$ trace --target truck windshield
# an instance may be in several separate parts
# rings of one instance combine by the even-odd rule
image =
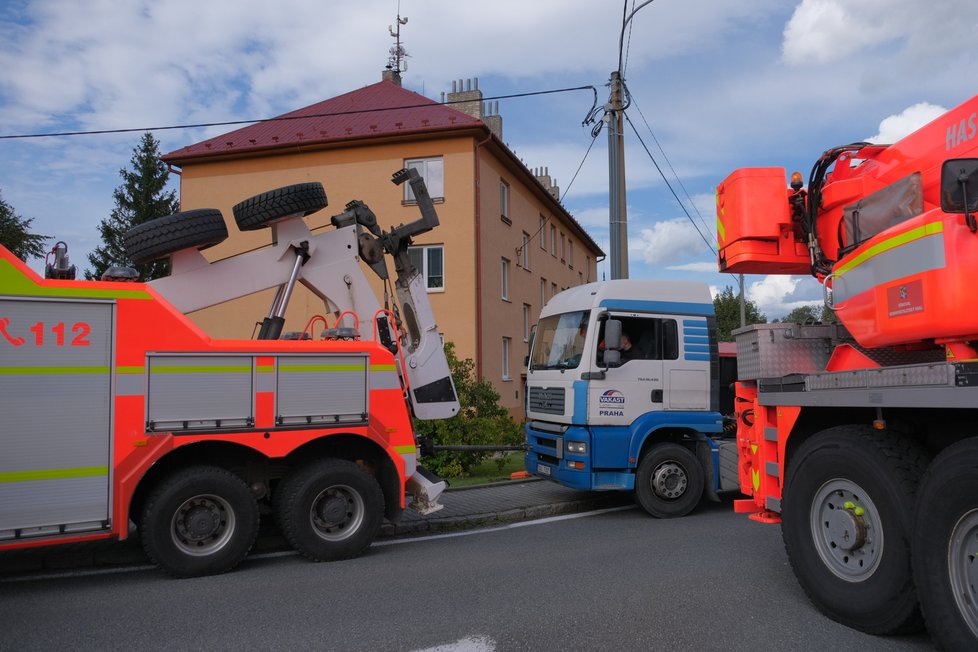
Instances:
[[[553,315],[543,318],[538,323],[534,339],[530,370],[571,369],[578,367],[583,356],[585,338],[587,330],[590,310]]]

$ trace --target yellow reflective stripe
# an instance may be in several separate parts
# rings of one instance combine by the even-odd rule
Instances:
[[[143,374],[145,371],[145,367],[141,366],[120,366],[116,367],[116,374]]]
[[[5,260],[0,260],[0,278],[3,288],[2,294],[16,296],[60,297],[111,299],[151,299],[148,292],[140,290],[97,289],[87,288],[82,283],[77,287],[49,287],[37,285],[14,268],[12,264]]]
[[[245,373],[251,371],[251,367],[246,365],[221,365],[205,366],[198,365],[176,366],[160,365],[151,367],[151,374],[207,373]]]
[[[41,367],[0,367],[0,375],[51,375],[74,374],[109,374],[110,368],[106,366],[78,367]]]
[[[374,365],[370,365],[370,370],[378,372],[383,371],[396,371],[396,365],[392,364],[386,365],[388,364],[378,364]]]
[[[906,232],[892,237],[874,245],[837,268],[833,270],[836,277],[840,277],[850,271],[874,257],[885,252],[919,239],[943,232],[943,221],[936,221],[910,230]]]
[[[725,233],[725,228],[721,219],[722,213],[723,215],[723,210],[720,205],[720,196],[719,187],[717,187],[716,192],[717,220],[717,230],[719,237],[720,241],[725,241],[726,238]]]
[[[284,372],[332,372],[355,371],[364,371],[364,365],[348,364],[336,364],[334,365],[279,365],[279,371]]]
[[[52,469],[12,472],[0,472],[0,483],[9,483],[87,477],[108,476],[108,466],[93,466],[62,469]]]
[[[258,373],[267,373],[274,372],[275,368],[274,365],[258,365],[256,368]]]
[[[394,450],[398,453],[404,455],[411,454],[415,454],[417,451],[417,447],[414,445],[401,445],[397,446],[394,446]]]

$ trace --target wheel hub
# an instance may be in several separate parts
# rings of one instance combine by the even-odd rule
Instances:
[[[339,496],[333,495],[324,498],[320,500],[316,508],[318,518],[327,526],[339,524],[346,518],[348,511],[347,501]]]
[[[220,515],[215,511],[203,506],[194,506],[188,512],[184,518],[184,523],[187,533],[190,538],[199,539],[205,538],[211,535],[216,531],[220,524]]]
[[[685,471],[680,465],[674,462],[667,462],[658,466],[653,473],[652,478],[652,486],[656,494],[662,497],[671,499],[676,498],[682,495],[686,489],[688,481]]]
[[[834,510],[828,515],[827,534],[830,542],[841,549],[850,552],[860,548],[866,543],[866,527],[862,517],[855,514],[855,509],[851,507],[840,510]]]
[[[948,549],[948,566],[952,592],[958,608],[969,628],[976,637],[978,637],[978,510],[972,510],[961,517],[951,532]]]
[[[823,563],[834,575],[848,582],[863,582],[874,573],[883,556],[883,532],[878,511],[868,493],[858,485],[847,479],[838,478],[828,481],[816,492],[811,503],[810,524],[814,546]]]

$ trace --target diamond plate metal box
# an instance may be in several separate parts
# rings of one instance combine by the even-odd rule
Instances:
[[[836,344],[852,340],[842,326],[832,324],[805,325],[776,323],[772,324],[758,324],[734,330],[737,352],[738,380],[747,380],[780,377],[790,374],[809,374],[823,371]]]

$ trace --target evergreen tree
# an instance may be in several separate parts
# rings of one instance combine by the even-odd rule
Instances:
[[[727,286],[714,299],[714,307],[716,316],[719,341],[733,341],[732,331],[741,327],[740,314],[740,304],[739,295],[735,294],[732,286]],[[767,322],[766,316],[760,312],[755,302],[745,298],[745,313],[747,325]]]
[[[819,322],[822,312],[819,307],[811,305],[804,305],[795,308],[784,317],[781,321],[784,323],[796,323],[801,324]]]
[[[142,265],[135,265],[125,252],[123,236],[131,228],[150,220],[171,214],[180,210],[175,190],[164,191],[169,178],[169,171],[159,157],[159,142],[147,131],[134,149],[130,161],[131,169],[121,169],[120,173],[123,183],[113,191],[113,196],[116,204],[110,216],[99,223],[99,230],[103,243],[88,256],[93,270],[86,270],[86,279],[99,279],[104,271],[113,264],[135,267],[139,272],[141,281],[162,277],[168,273],[168,262],[160,261]]]
[[[18,257],[25,261],[31,258],[40,258],[46,254],[44,243],[50,237],[33,233],[29,230],[34,218],[23,218],[16,214],[11,206],[0,197],[0,243]]]

